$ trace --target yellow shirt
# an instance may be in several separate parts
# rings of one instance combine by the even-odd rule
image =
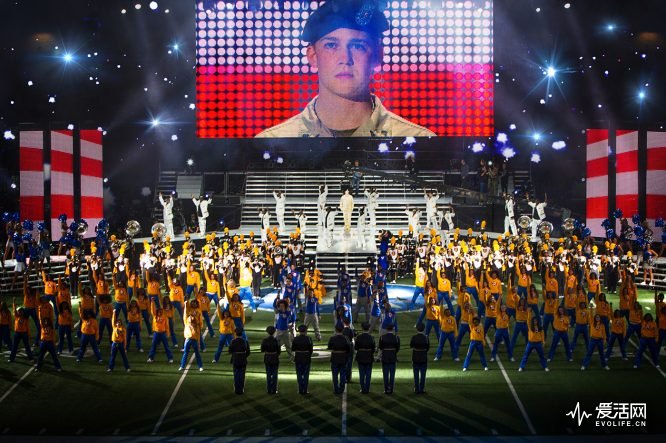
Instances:
[[[220,318],[220,322],[219,329],[220,334],[233,334],[235,330],[235,324],[233,320],[234,319],[230,317],[228,318]]]
[[[605,341],[606,335],[606,329],[604,324],[600,322],[596,325],[592,324],[590,326],[590,337],[594,339],[604,339]]]
[[[480,324],[476,326],[471,325],[470,328],[470,334],[471,340],[481,341],[483,343],[485,335],[483,326]]]
[[[621,334],[623,337],[626,333],[626,327],[624,318],[620,317],[618,318],[613,318],[611,326],[611,332],[614,334]]]
[[[437,290],[440,292],[446,292],[450,293],[451,291],[451,283],[449,279],[438,274],[437,277],[438,285]]]
[[[531,328],[528,328],[528,341],[534,343],[543,343],[544,341],[544,332],[543,330],[539,330],[538,332],[533,331]]]
[[[496,328],[499,329],[508,329],[509,325],[509,322],[510,318],[508,314],[504,313],[500,313],[496,318]]]
[[[641,337],[644,338],[651,338],[656,339],[657,337],[657,330],[656,323],[653,321],[644,321],[642,322],[641,331]]]
[[[440,316],[440,327],[442,331],[447,333],[454,332],[457,337],[457,323],[454,316],[450,315],[448,316]]]
[[[553,327],[555,331],[562,332],[567,332],[568,329],[570,325],[570,317],[566,314],[561,316],[555,315],[553,322]]]

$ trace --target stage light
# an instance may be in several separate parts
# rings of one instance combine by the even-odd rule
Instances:
[[[284,162],[284,161],[283,157],[279,156],[278,156],[276,160],[276,163],[279,164],[283,164]]]
[[[68,124],[67,129],[69,130],[73,130],[74,128],[74,124]]]
[[[608,24],[607,26],[607,30],[612,32],[613,31],[615,30],[615,25],[613,24]]]
[[[504,158],[509,159],[515,156],[516,155],[516,151],[511,147],[507,147],[503,149],[502,149],[501,153]]]
[[[178,45],[177,43],[173,45],[173,49],[177,51],[179,50],[179,43]]]
[[[509,129],[511,130],[515,130],[517,128],[515,124],[510,124]]]
[[[194,160],[192,158],[188,158],[186,162],[187,166],[192,167],[194,164]]]
[[[540,154],[538,153],[532,153],[531,156],[530,161],[533,163],[539,163],[541,160]]]
[[[108,183],[109,180],[106,176],[103,180],[103,184],[104,182],[105,184]]]
[[[150,2],[149,6],[151,10],[156,10],[158,7],[158,3],[155,1],[151,1],[153,2]]]
[[[535,131],[532,135],[533,140],[538,142],[541,138],[541,134],[536,132]]]
[[[142,6],[141,4],[137,3],[136,5],[135,3],[135,8],[136,10],[140,10]]]
[[[497,142],[504,144],[508,142],[508,136],[504,133],[498,133],[497,138],[496,137]]]
[[[416,143],[416,139],[413,137],[406,137],[404,143],[403,141],[403,145],[410,145],[410,146]]]
[[[268,151],[264,151],[263,155],[263,159],[266,160],[270,160],[271,156],[270,152]]]
[[[554,67],[550,66],[551,67],[548,67],[546,71],[546,75],[551,78],[555,77],[556,73],[557,75],[557,71]]]
[[[159,119],[156,118],[151,121],[151,125],[152,127],[156,127],[160,126],[161,123]]]
[[[178,136],[175,134],[174,133],[171,137],[172,142],[173,141],[177,141],[178,140]]]
[[[477,153],[483,152],[485,145],[485,144],[478,142],[477,142],[472,145],[472,152]]]
[[[385,153],[389,151],[389,147],[388,147],[387,143],[380,143],[378,149],[379,152],[381,153]]]
[[[640,101],[644,100],[646,96],[645,92],[641,90],[638,94],[638,98]]]
[[[569,9],[571,6],[571,4],[569,3],[565,3],[564,6],[565,9]]]
[[[5,131],[4,132],[4,139],[7,140],[13,140],[16,138],[14,134],[10,131],[12,130],[7,130]]]
[[[566,147],[566,143],[563,141],[555,141],[554,143],[553,141],[552,148],[555,150],[561,150],[565,148]]]
[[[12,182],[10,186],[11,189],[16,189],[17,187],[16,183],[14,183]]]
[[[70,53],[65,53],[63,56],[63,61],[64,59],[65,63],[69,63],[73,61],[74,58],[72,54]]]

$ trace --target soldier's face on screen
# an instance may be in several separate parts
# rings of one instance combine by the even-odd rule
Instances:
[[[307,57],[310,64],[318,70],[320,88],[339,96],[352,100],[364,98],[368,94],[370,82],[373,70],[381,59],[381,47],[363,31],[344,28],[339,28],[326,35],[307,48]]]

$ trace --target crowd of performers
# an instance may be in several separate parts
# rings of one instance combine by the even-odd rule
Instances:
[[[350,272],[340,264],[333,297],[334,308],[331,320],[338,336],[346,336],[350,346],[345,360],[347,376],[338,371],[336,392],[350,374],[355,340],[354,327],[385,341],[398,334],[398,311],[392,307],[389,283],[400,277],[413,275],[415,289],[408,307],[421,310],[416,329],[437,344],[434,360],[443,360],[446,347],[455,362],[464,355],[463,371],[467,370],[475,353],[479,354],[482,368],[488,369],[484,343],[491,344],[490,361],[498,359],[502,346],[511,362],[522,353],[519,370],[525,369],[532,350],[537,352],[542,367],[548,371],[548,361],[563,356],[573,362],[573,350],[582,344],[586,350],[581,369],[587,368],[594,353],[598,353],[602,368],[609,369],[608,359],[617,349],[625,360],[627,345],[637,339],[633,368],[639,368],[647,350],[655,367],[666,336],[666,308],[662,294],[655,294],[655,315],[645,311],[638,300],[635,278],[642,266],[646,276],[658,254],[647,243],[637,255],[615,235],[599,245],[588,234],[583,240],[572,234],[553,242],[547,232],[534,244],[526,232],[513,237],[510,232],[491,240],[481,223],[481,234],[454,229],[441,235],[433,227],[428,237],[379,231],[379,255],[368,260],[367,268],[355,271],[358,284],[353,287]],[[180,369],[186,367],[190,352],[194,352],[199,370],[204,370],[200,352],[206,349],[206,338],[219,334],[212,362],[217,363],[226,347],[236,361],[247,361],[246,301],[253,312],[261,299],[262,280],[268,276],[277,292],[272,308],[276,316],[269,333],[294,361],[300,358],[296,330],[313,331],[316,340],[321,340],[321,307],[327,293],[320,270],[307,258],[299,227],[283,245],[277,227],[263,231],[261,241],[250,235],[206,234],[199,250],[188,234],[179,252],[164,232],[153,232],[152,242],[145,241],[141,247],[128,238],[107,237],[105,220],[97,226],[98,236],[86,245],[79,225],[62,226],[77,239],[67,241],[65,274],[56,278],[51,272],[47,254],[30,255],[26,268],[16,270],[23,283],[22,307],[4,302],[0,306],[0,342],[11,349],[9,360],[13,362],[21,345],[31,360],[30,321],[35,327],[34,345],[40,349],[36,369],[40,368],[47,352],[58,370],[62,369],[57,355],[68,351],[81,361],[90,345],[97,361],[104,362],[99,347],[103,342],[111,343],[107,370],[113,371],[118,353],[129,371],[129,350],[143,352],[142,330],[151,338],[147,361],[154,362],[161,347],[168,362],[174,362],[173,348],[182,350]],[[39,226],[39,240],[15,235],[5,252],[18,257],[24,247],[37,249],[49,231]],[[394,341],[387,357],[380,346],[356,348],[377,361],[395,360],[396,350]],[[181,321],[185,337],[177,337],[174,324]],[[617,294],[620,302],[614,307],[605,294]],[[72,298],[77,299],[78,322],[73,314]],[[38,286],[28,283],[34,274],[42,281]],[[82,284],[80,274],[86,270],[89,284]],[[365,316],[362,328],[357,327],[361,313]],[[74,336],[79,340],[78,350],[74,346]],[[392,392],[392,381],[385,390]]]

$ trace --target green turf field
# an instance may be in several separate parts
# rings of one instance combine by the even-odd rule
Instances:
[[[333,395],[328,359],[324,357],[314,358],[310,380],[309,397],[298,396],[294,370],[285,353],[281,357],[278,396],[268,396],[265,392],[263,358],[258,349],[265,328],[274,319],[269,312],[248,313],[247,331],[252,348],[245,395],[233,394],[231,366],[226,351],[218,364],[210,363],[218,340],[207,338],[208,349],[203,355],[205,372],[199,373],[195,363],[187,374],[177,371],[180,352],[174,352],[175,363],[168,365],[163,349],[158,351],[155,363],[146,363],[150,340],[144,331],[144,354],[133,349],[128,353],[133,372],[125,373],[119,357],[113,374],[105,372],[110,350],[107,342],[101,346],[104,364],[98,364],[91,355],[78,364],[71,356],[61,356],[64,372],[57,373],[47,358],[41,372],[34,372],[26,359],[19,356],[13,365],[6,362],[6,353],[0,364],[0,435],[135,436],[156,434],[162,436],[308,436],[483,436],[630,433],[661,433],[663,429],[659,421],[666,387],[666,377],[645,359],[640,370],[632,370],[634,346],[629,345],[630,361],[611,357],[611,371],[601,370],[597,356],[584,373],[580,371],[584,349],[579,344],[573,363],[567,362],[561,347],[547,374],[540,368],[536,354],[532,355],[525,373],[516,371],[525,344],[520,340],[515,351],[516,363],[509,362],[504,350],[500,352],[500,362],[489,363],[490,370],[484,373],[476,355],[468,372],[461,372],[462,362],[454,363],[446,349],[442,361],[429,363],[426,395],[412,394],[412,375],[409,349],[400,351],[394,396],[384,396],[380,364],[374,365],[371,395],[361,395],[353,382],[342,396]],[[590,419],[579,428],[575,420],[564,415],[579,403],[591,413],[599,402],[647,402],[647,428],[595,428]],[[400,334],[404,347],[408,344],[417,312],[399,314]],[[314,346],[324,348],[332,330],[330,315],[322,315],[323,339]],[[653,293],[641,290],[639,296],[646,312],[654,312]],[[182,346],[181,325],[177,332]],[[490,348],[486,346],[486,357],[490,358]]]

